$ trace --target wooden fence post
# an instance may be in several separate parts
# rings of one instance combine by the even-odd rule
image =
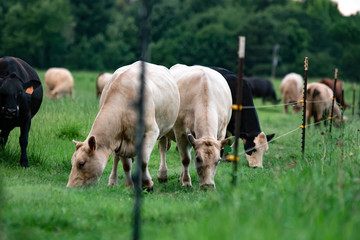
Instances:
[[[304,159],[305,145],[305,136],[306,124],[305,122],[306,118],[306,114],[307,96],[307,87],[308,63],[308,57],[305,57],[304,66],[304,81],[303,98],[303,120],[301,128],[302,128],[302,156]]]
[[[356,89],[356,85],[354,82],[353,87],[353,94],[352,109],[352,117],[354,117],[355,109],[355,101]]]
[[[235,111],[235,134],[234,153],[233,174],[232,182],[234,186],[235,184],[236,186],[237,178],[237,172],[239,156],[238,155],[238,142],[240,135],[241,114],[242,110],[242,99],[243,93],[242,95],[243,87],[243,69],[245,53],[245,37],[241,36],[239,36],[239,50],[238,55],[239,59],[238,74],[238,83],[237,92],[236,105],[232,107]]]

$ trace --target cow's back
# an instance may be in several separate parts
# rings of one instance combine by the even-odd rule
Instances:
[[[45,83],[52,88],[63,84],[69,87],[70,88],[72,88],[74,84],[74,81],[72,75],[69,70],[68,70],[64,68],[50,68],[46,71],[45,76]]]
[[[155,121],[160,131],[159,135],[160,137],[166,134],[172,128],[178,114],[180,102],[179,92],[172,76],[167,68],[157,65],[149,63],[146,63],[145,67],[146,71],[145,86],[145,121],[147,125],[151,125]],[[139,61],[121,68],[114,72],[113,77],[104,89],[100,101],[100,107],[107,108],[116,113],[123,123],[125,125],[132,125],[137,122],[137,110],[131,106],[138,101],[140,86],[140,73],[141,62]],[[117,113],[121,111],[121,115]]]
[[[220,131],[225,131],[227,125],[230,120],[231,116],[232,95],[229,87],[221,74],[209,68],[201,66],[187,66],[178,64],[172,67],[170,70],[176,81],[180,92],[181,100],[180,110],[178,120],[186,122],[193,122],[195,128],[200,132],[200,126],[217,131],[215,135],[220,135]]]

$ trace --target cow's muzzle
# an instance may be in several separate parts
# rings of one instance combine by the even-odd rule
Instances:
[[[11,118],[18,117],[19,113],[19,108],[18,106],[15,108],[7,108],[3,107],[1,112],[2,112],[5,117],[7,118]]]

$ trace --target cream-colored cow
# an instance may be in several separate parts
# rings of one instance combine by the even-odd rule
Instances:
[[[327,85],[320,83],[311,83],[307,85],[307,107],[306,112],[307,120],[307,124],[311,124],[311,117],[313,116],[315,123],[319,123],[322,120],[326,120],[331,114],[332,102],[333,92]],[[340,125],[341,115],[341,111],[335,99],[334,106],[334,110],[333,117],[335,125],[338,126]]]
[[[125,185],[129,187],[133,185],[131,175],[132,159],[136,155],[135,137],[137,125],[138,113],[138,109],[134,107],[134,103],[138,102],[140,81],[139,79],[141,62],[136,62],[131,65],[120,68],[114,73],[112,79],[106,86],[102,94],[100,101],[100,110],[94,122],[91,130],[88,136],[84,142],[75,142],[76,146],[76,150],[72,158],[72,168],[67,186],[70,187],[75,187],[87,185],[97,181],[102,174],[109,158],[110,154],[114,151],[114,162],[112,171],[109,180],[109,185],[117,185],[117,166],[120,159],[121,159],[125,173],[126,181]],[[145,95],[144,118],[145,126],[143,152],[142,187],[150,190],[153,186],[153,182],[148,169],[148,162],[153,148],[157,140],[169,132],[173,127],[179,111],[180,101],[179,91],[173,78],[168,69],[162,66],[146,63],[146,80]]]
[[[296,104],[301,97],[302,96],[303,86],[303,79],[301,75],[294,73],[288,73],[283,79],[280,86],[280,91],[282,95],[283,103],[285,104],[294,103],[293,108],[293,112],[297,113],[301,111],[301,106],[300,104]],[[284,105],[284,113],[288,113],[288,105]]]
[[[110,73],[100,73],[97,78],[96,85],[96,97],[100,97],[103,90],[106,84],[111,80],[112,76],[112,74]]]
[[[47,98],[55,99],[59,99],[67,95],[70,95],[73,100],[74,98],[74,80],[72,75],[69,70],[68,70],[64,68],[50,68],[46,71],[45,75],[46,95]]]
[[[214,178],[217,166],[220,160],[220,150],[229,142],[230,138],[225,139],[226,133],[226,128],[232,113],[232,99],[229,87],[225,79],[217,72],[209,68],[200,66],[189,66],[177,64],[169,69],[176,80],[180,94],[180,107],[179,114],[172,132],[168,136],[177,143],[183,167],[179,180],[182,182],[182,186],[192,186],[189,170],[189,166],[191,158],[190,154],[191,146],[195,149],[195,165],[200,181],[200,186],[209,187],[215,187],[215,183]],[[167,179],[167,171],[164,154],[166,141],[162,139],[163,145],[160,149],[162,159],[159,171],[159,180]]]

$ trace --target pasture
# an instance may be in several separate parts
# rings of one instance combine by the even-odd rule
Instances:
[[[347,109],[344,114],[349,117],[342,136],[342,130],[334,127],[331,135],[323,126],[317,130],[314,126],[307,128],[305,158],[301,155],[301,131],[296,131],[269,144],[269,149],[264,156],[264,169],[250,169],[244,155],[240,157],[237,186],[233,187],[231,183],[232,175],[232,163],[220,163],[215,177],[216,191],[199,191],[199,181],[192,161],[190,170],[193,188],[182,188],[178,180],[181,169],[181,163],[174,142],[167,155],[169,172],[169,182],[161,184],[157,182],[157,173],[160,162],[157,146],[153,150],[149,166],[150,172],[155,184],[153,193],[144,193],[142,200],[142,239],[332,239],[358,239],[360,222],[360,122],[358,116],[350,117],[351,110]],[[28,153],[30,168],[24,169],[19,167],[20,149],[18,142],[19,128],[12,131],[5,149],[0,154],[0,239],[130,239],[132,234],[133,191],[125,189],[125,181],[123,171],[119,166],[119,186],[108,188],[107,183],[112,165],[112,159],[110,159],[100,181],[92,187],[79,189],[67,189],[66,185],[71,168],[71,157],[75,149],[72,139],[83,141],[89,132],[98,111],[98,101],[95,97],[95,80],[98,72],[73,72],[75,83],[75,101],[68,98],[57,101],[45,99],[38,113],[33,119],[29,137]],[[302,124],[302,115],[283,114],[283,107],[257,109],[262,129],[266,134],[275,133],[277,137],[297,128]],[[352,104],[352,85],[345,84],[346,103]],[[278,99],[280,80],[273,80]],[[261,99],[255,99],[255,106],[263,105]],[[44,71],[38,71],[40,78],[44,80]],[[241,143],[239,153],[244,151]]]

